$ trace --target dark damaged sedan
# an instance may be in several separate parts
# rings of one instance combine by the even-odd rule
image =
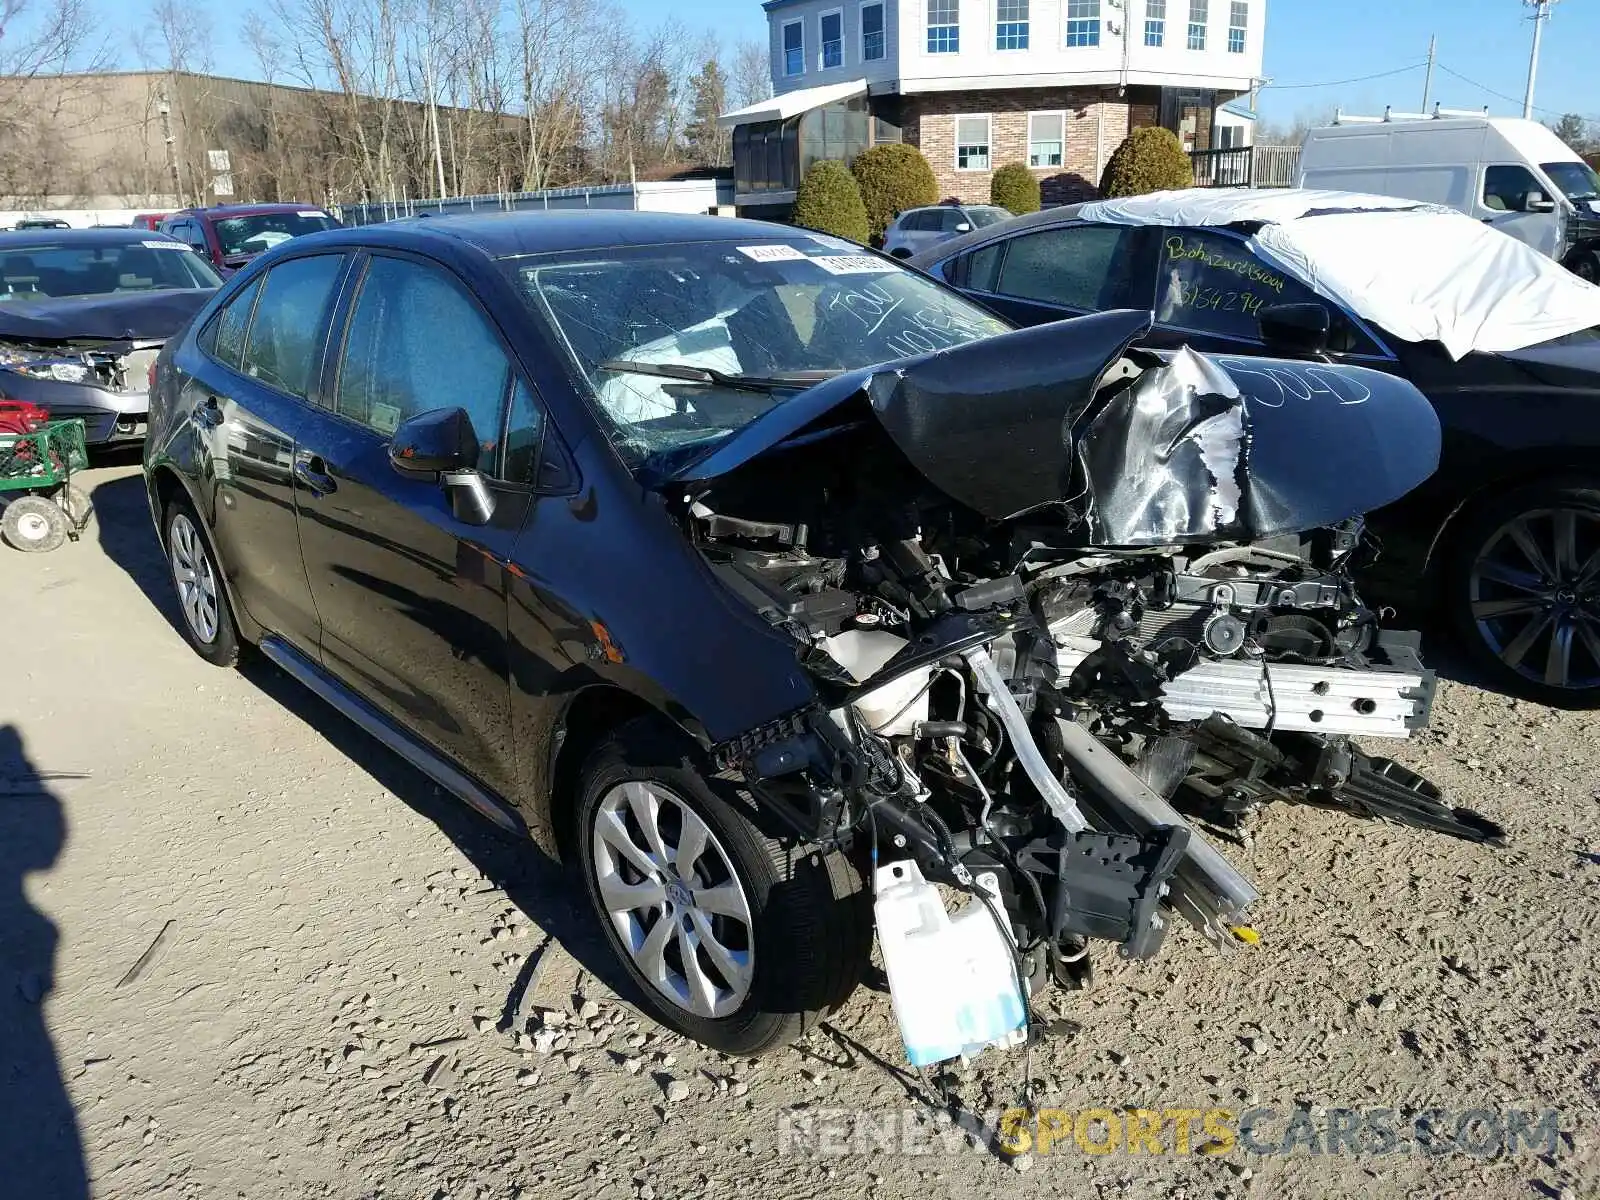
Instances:
[[[137,440],[145,435],[150,371],[163,345],[209,300],[222,281],[212,267],[182,243],[157,233],[124,227],[75,230],[53,229],[11,234],[0,245],[0,397],[32,402],[46,408],[54,418],[82,417],[90,446]]]
[[[1147,959],[1180,920],[1212,940],[1247,939],[1256,890],[1179,810],[1207,797],[1236,805],[1311,800],[1493,842],[1493,823],[1450,807],[1427,781],[1358,750],[1354,735],[1405,736],[1428,721],[1432,682],[1411,635],[1383,628],[1349,583],[1363,513],[1411,490],[1436,468],[1440,429],[1430,406],[1408,383],[1357,367],[1281,368],[1315,387],[1298,404],[1191,351],[1141,352],[1150,314],[1124,311],[1017,331],[939,283],[850,244],[781,227],[706,217],[555,213],[441,219],[315,234],[276,248],[243,270],[159,360],[145,463],[150,502],[193,648],[219,666],[254,648],[505,830],[575,864],[616,956],[657,1019],[721,1050],[749,1054],[784,1042],[856,985],[877,928],[912,1062],[1017,1042],[1027,995],[1051,980],[1081,981],[1095,944]],[[894,915],[938,902],[933,883],[969,893],[966,923],[905,927]],[[946,965],[960,988],[918,987],[907,956]]]

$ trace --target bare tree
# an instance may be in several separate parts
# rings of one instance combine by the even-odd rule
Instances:
[[[74,140],[102,117],[94,101],[95,81],[85,74],[105,69],[111,58],[97,15],[84,0],[0,0],[0,132],[0,194],[19,200],[86,192],[92,186],[91,171],[71,161]]]
[[[772,84],[770,50],[766,44],[752,39],[741,42],[735,49],[730,82],[730,91],[734,108],[742,107],[768,99],[772,96]]]

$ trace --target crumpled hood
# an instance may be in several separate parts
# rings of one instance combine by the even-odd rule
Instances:
[[[0,303],[0,341],[58,341],[88,339],[121,340],[166,340],[184,326],[213,296],[216,289],[175,289],[158,291]]]
[[[1438,468],[1441,429],[1431,403],[1408,382],[1378,371],[1316,362],[1128,351],[1151,327],[1151,313],[1120,310],[1028,328],[929,354],[842,374],[778,404],[706,456],[673,473],[659,485],[707,483],[769,452],[799,447],[866,411],[920,475],[943,493],[990,520],[1006,521],[1073,507],[1086,514],[1091,545],[1151,546],[1266,537],[1324,526],[1381,508],[1417,486]],[[1119,390],[1106,386],[1124,359],[1134,384]]]

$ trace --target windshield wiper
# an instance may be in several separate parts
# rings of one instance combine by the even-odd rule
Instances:
[[[610,372],[646,375],[737,390],[764,392],[793,388],[806,388],[833,377],[836,372],[824,371],[807,371],[775,376],[759,376],[725,373],[714,369],[679,363],[650,363],[610,358],[597,364],[597,369]]]

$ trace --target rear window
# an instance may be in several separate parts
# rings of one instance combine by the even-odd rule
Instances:
[[[226,217],[213,219],[213,226],[224,256],[248,256],[263,252],[291,238],[336,227],[338,223],[329,215],[320,210],[307,210]]]
[[[983,228],[1008,219],[1013,215],[1008,210],[998,207],[986,207],[968,208],[966,211],[974,228]]]
[[[180,242],[155,237],[116,243],[75,244],[63,242],[0,251],[0,302],[180,289],[217,288],[222,282],[212,267]]]

